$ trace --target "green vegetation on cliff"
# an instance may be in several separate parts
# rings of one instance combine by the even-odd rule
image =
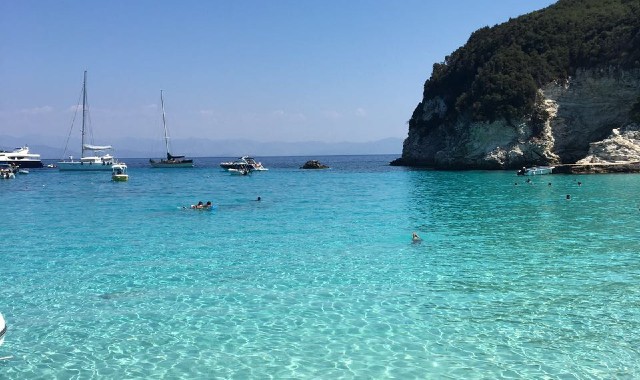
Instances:
[[[442,97],[448,109],[441,119],[437,117],[427,121],[421,120],[422,102],[417,107],[409,123],[409,128],[417,128],[425,132],[438,125],[453,123],[461,114],[474,121],[493,121],[500,118],[512,119],[526,116],[544,121],[547,115],[534,115],[537,88],[553,81],[562,81],[574,74],[577,69],[607,67],[640,68],[640,0],[559,0],[556,4],[544,9],[510,20],[504,24],[482,28],[473,33],[466,44],[445,58],[445,62],[434,64],[431,78],[425,82],[423,99],[427,100],[437,96]]]

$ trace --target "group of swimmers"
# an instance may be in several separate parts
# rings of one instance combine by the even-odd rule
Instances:
[[[205,205],[202,201],[199,201],[198,204],[189,206],[192,209],[211,209],[213,206],[211,201],[207,201]]]
[[[188,207],[188,208],[192,209],[203,210],[213,209],[213,205],[211,201],[207,201],[206,204],[201,201],[194,205],[193,204]],[[256,200],[257,201],[261,201],[261,197],[259,195]],[[187,207],[183,205],[182,209],[187,209]]]

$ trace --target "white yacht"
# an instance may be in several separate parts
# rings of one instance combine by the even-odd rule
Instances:
[[[23,146],[15,149],[11,151],[0,150],[0,164],[12,164],[17,166],[21,168],[38,168],[43,167],[43,165],[39,154],[31,153],[30,154],[28,146]]]
[[[111,166],[118,161],[110,154],[100,154],[104,151],[113,150],[112,146],[108,145],[104,146],[92,145],[85,142],[86,130],[85,132],[87,115],[88,111],[87,106],[87,98],[86,85],[87,73],[85,70],[84,74],[82,106],[82,132],[81,155],[80,159],[75,160],[70,155],[68,160],[62,161],[57,163],[57,167],[62,171],[112,171]]]
[[[228,162],[222,162],[220,165],[223,169],[228,170],[232,169],[241,170],[247,167],[251,171],[267,171],[268,169],[264,167],[261,163],[256,161],[253,157],[247,156],[243,156],[234,161]]]

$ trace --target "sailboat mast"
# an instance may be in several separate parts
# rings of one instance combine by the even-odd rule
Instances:
[[[85,147],[85,133],[86,111],[86,101],[87,97],[86,88],[87,75],[87,71],[85,69],[84,73],[83,84],[83,88],[82,111],[82,127],[81,144],[82,142],[81,149],[81,157],[84,157]]]
[[[169,148],[169,138],[166,124],[166,120],[164,104],[163,99],[163,90],[161,90],[161,101],[162,115],[164,131],[165,143],[166,151],[167,155],[167,159],[169,159],[169,153],[170,155]]]

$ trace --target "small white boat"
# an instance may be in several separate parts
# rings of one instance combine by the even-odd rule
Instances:
[[[19,169],[18,172],[18,174],[29,174],[29,170],[25,169]]]
[[[128,181],[129,177],[127,173],[127,168],[126,164],[122,163],[117,163],[112,165],[112,180],[118,182]]]
[[[236,169],[241,169],[245,167],[248,167],[250,171],[267,171],[268,169],[264,167],[261,163],[256,161],[253,157],[247,156],[243,156],[234,161],[227,162],[223,162],[219,165],[225,170]]]
[[[7,330],[6,322],[5,321],[1,313],[0,314],[0,345],[3,343],[5,334],[6,334]]]
[[[550,166],[536,166],[528,168],[524,167],[517,172],[517,175],[531,176],[536,175],[552,174],[553,170],[556,167]]]

